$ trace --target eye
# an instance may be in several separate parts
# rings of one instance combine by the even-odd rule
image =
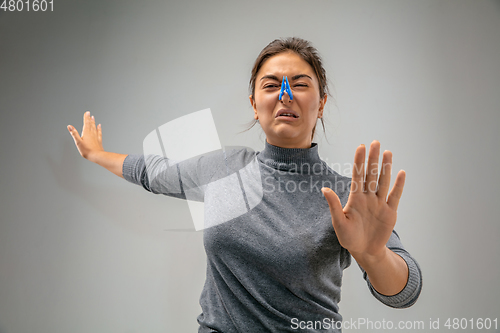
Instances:
[[[269,85],[265,85],[264,88],[264,89],[269,88],[275,88],[279,86],[275,84],[267,84]]]
[[[306,84],[301,83],[299,84],[295,84],[294,87],[308,87],[308,85]]]

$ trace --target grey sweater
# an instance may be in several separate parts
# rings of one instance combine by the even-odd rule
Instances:
[[[351,255],[339,243],[332,225],[329,207],[320,190],[324,185],[334,190],[344,206],[348,198],[351,179],[338,174],[320,159],[316,142],[309,149],[290,149],[273,146],[266,142],[263,152],[255,152],[248,148],[228,148],[191,158],[177,163],[160,156],[128,155],[123,163],[123,175],[126,180],[142,186],[150,192],[204,203],[204,244],[207,257],[206,281],[200,299],[202,311],[198,318],[200,332],[296,332],[309,323],[317,324],[306,332],[340,332],[336,323],[342,320],[339,310],[343,270],[351,264]],[[404,248],[397,234],[393,231],[387,246],[405,260],[410,271],[406,287],[397,295],[387,296],[377,293],[362,268],[362,273],[373,296],[386,305],[397,308],[409,307],[416,301],[421,291],[422,281],[420,269],[417,263]]]

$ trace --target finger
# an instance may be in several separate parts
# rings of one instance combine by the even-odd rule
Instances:
[[[351,193],[362,193],[364,189],[365,161],[365,147],[362,143],[356,150],[354,160],[353,173],[352,171],[353,176],[351,184]]]
[[[95,117],[92,115],[90,118],[90,129],[92,133],[95,133],[96,132]]]
[[[382,162],[381,173],[379,177],[379,184],[377,194],[378,197],[385,199],[389,190],[390,184],[392,164],[392,153],[386,149],[383,154]]]
[[[98,138],[99,142],[102,142],[102,131],[101,124],[99,124],[97,128]]]
[[[75,144],[78,144],[81,140],[80,136],[79,136],[78,132],[73,126],[69,125],[68,124],[67,128],[73,138],[75,142]]]
[[[88,128],[89,127],[88,123],[90,118],[90,112],[88,111],[86,111],[83,116],[83,125],[82,132],[81,136],[83,137],[85,132]]]
[[[387,202],[389,207],[395,210],[397,210],[398,205],[402,194],[405,181],[405,177],[406,175],[404,170],[400,170],[398,174],[397,175],[395,183],[390,193],[389,194],[388,200]]]
[[[371,193],[375,193],[377,190],[378,167],[378,163],[380,150],[380,143],[376,140],[371,143],[370,147],[368,160],[368,164],[366,168],[366,179],[364,184],[364,188],[365,192]]]
[[[325,187],[324,186],[321,190],[327,201],[329,206],[332,218],[332,223],[334,227],[343,220],[345,215],[344,214],[342,206],[340,200],[335,192],[329,188]]]

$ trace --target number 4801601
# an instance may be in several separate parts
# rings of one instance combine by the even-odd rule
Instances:
[[[48,1],[44,0],[24,0],[26,1],[18,0],[4,0],[0,6],[0,10],[13,12],[14,11],[18,12],[25,11],[53,11],[53,0]]]
[[[471,318],[472,319],[462,318],[448,318],[445,323],[444,326],[449,329],[455,329],[453,330],[462,329],[487,329],[485,330],[492,329],[498,329],[498,318],[491,319],[489,318],[479,318],[475,319]]]

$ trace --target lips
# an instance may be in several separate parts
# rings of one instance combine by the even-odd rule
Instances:
[[[299,118],[299,115],[294,110],[288,109],[280,109],[277,113],[275,117],[276,118],[280,117],[284,117]]]

